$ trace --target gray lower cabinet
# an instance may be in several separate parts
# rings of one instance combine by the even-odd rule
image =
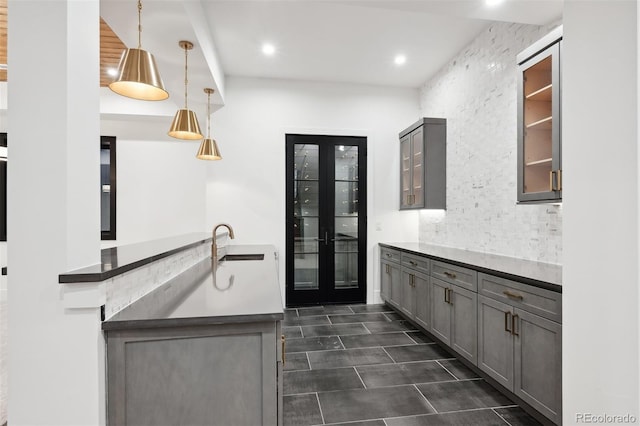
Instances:
[[[414,320],[425,329],[430,329],[429,324],[430,320],[429,315],[429,277],[425,274],[412,269],[402,267],[402,300],[399,308],[405,315]]]
[[[561,423],[562,392],[561,387],[561,359],[562,333],[560,324],[502,302],[480,295],[478,301],[478,367],[541,413],[557,424]]]
[[[381,298],[393,306],[399,309],[402,298],[401,270],[399,265],[388,261],[381,261]]]
[[[431,332],[446,344],[472,363],[476,365],[477,351],[477,294],[468,290],[435,278],[431,277],[430,311],[431,315]]]
[[[249,425],[282,425],[281,360],[280,321],[263,322],[105,331],[107,346],[107,409],[109,425]]]

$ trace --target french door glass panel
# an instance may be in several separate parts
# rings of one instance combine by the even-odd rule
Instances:
[[[294,208],[293,212],[294,218],[294,285],[296,290],[317,290],[319,286],[318,270],[319,266],[319,195],[319,150],[317,145],[296,144],[294,148],[294,190],[293,199]]]

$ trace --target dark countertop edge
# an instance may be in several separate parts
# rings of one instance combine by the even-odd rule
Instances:
[[[203,238],[189,244],[177,247],[173,249],[150,256],[131,263],[120,266],[110,270],[97,273],[81,273],[82,269],[77,270],[78,272],[72,271],[59,275],[59,284],[96,282],[100,282],[113,277],[124,273],[158,260],[207,242],[211,240],[211,237],[207,238]],[[102,249],[106,251],[111,249]]]
[[[2,275],[7,275],[7,267],[2,267]]]
[[[270,313],[243,315],[222,316],[210,317],[193,317],[179,318],[159,319],[139,320],[117,321],[102,321],[102,331],[110,331],[142,329],[152,329],[170,327],[205,326],[214,325],[222,325],[238,323],[246,323],[284,320],[284,312],[276,313]]]
[[[537,280],[524,276],[511,274],[501,271],[462,262],[446,258],[428,254],[396,246],[392,244],[379,243],[380,246],[389,248],[409,253],[428,258],[446,262],[452,264],[473,269],[479,272],[485,273],[511,280],[522,282],[536,287],[545,289],[559,293],[562,293],[562,286],[542,281]],[[453,247],[445,247],[444,248],[450,249]],[[525,261],[529,260],[521,259]]]

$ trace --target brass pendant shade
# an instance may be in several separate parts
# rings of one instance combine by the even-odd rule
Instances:
[[[193,49],[193,43],[184,40],[179,42],[179,46],[184,49],[185,55],[185,62],[184,83],[185,87],[184,98],[184,108],[178,110],[171,125],[168,135],[175,138],[186,140],[198,140],[203,138],[195,112],[188,109],[187,100],[188,102],[188,62],[187,62],[189,50]]]
[[[198,159],[211,161],[216,160],[221,160],[222,158],[220,151],[215,140],[211,138],[210,133],[211,112],[210,111],[210,97],[214,90],[210,88],[205,88],[204,91],[207,95],[207,136],[202,142],[196,156]]]
[[[214,139],[209,138],[205,138],[202,142],[196,156],[198,159],[205,160],[210,160],[210,161],[223,159],[216,142]]]
[[[120,95],[139,100],[156,101],[164,100],[168,98],[169,94],[165,89],[154,58],[152,54],[146,51],[141,48],[141,34],[142,30],[141,21],[142,2],[138,0],[138,47],[126,49],[123,53],[118,67],[117,76],[109,86],[111,90]]]
[[[184,108],[177,111],[170,128],[168,135],[175,138],[187,140],[199,140],[203,138],[195,112],[185,108]]]
[[[109,88],[116,93],[134,99],[152,101],[158,101],[167,99],[170,95],[165,89],[154,58],[152,54],[144,50],[135,48],[131,48],[124,51],[121,58],[116,79],[109,84]]]

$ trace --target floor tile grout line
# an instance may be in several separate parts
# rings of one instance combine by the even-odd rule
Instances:
[[[304,334],[302,328],[302,326],[297,326],[300,328],[300,332],[303,339],[304,338]]]
[[[312,369],[310,360],[309,356],[309,353],[305,351],[304,353],[305,353],[307,360],[307,362],[309,366],[309,371],[313,370],[313,367]]]
[[[410,339],[417,345],[418,344],[417,340],[413,339],[408,333],[408,331],[404,331],[404,334]]]
[[[393,364],[397,364],[397,363],[393,357],[389,354],[385,348],[386,347],[382,347],[382,349],[386,354],[393,362]]]
[[[318,392],[315,392],[315,394],[319,409],[322,421],[322,424],[326,424],[323,413],[321,405],[319,399]]]
[[[342,350],[346,350],[346,345],[345,347],[344,343],[339,335],[335,337],[339,338],[338,339],[342,347]],[[337,350],[339,350],[338,348]]]
[[[355,372],[362,384],[364,388],[364,389],[368,389],[365,383],[361,377],[357,369],[357,366],[353,366],[353,368]]]
[[[461,380],[456,376],[448,369],[437,360],[435,361],[452,376],[457,380]]]
[[[495,408],[490,409],[505,422],[508,426],[512,426],[501,414],[497,412]]]
[[[413,386],[416,390],[422,397],[427,403],[434,411],[434,413],[438,413],[438,411],[436,409],[426,397],[418,388],[416,384],[413,384]]]

